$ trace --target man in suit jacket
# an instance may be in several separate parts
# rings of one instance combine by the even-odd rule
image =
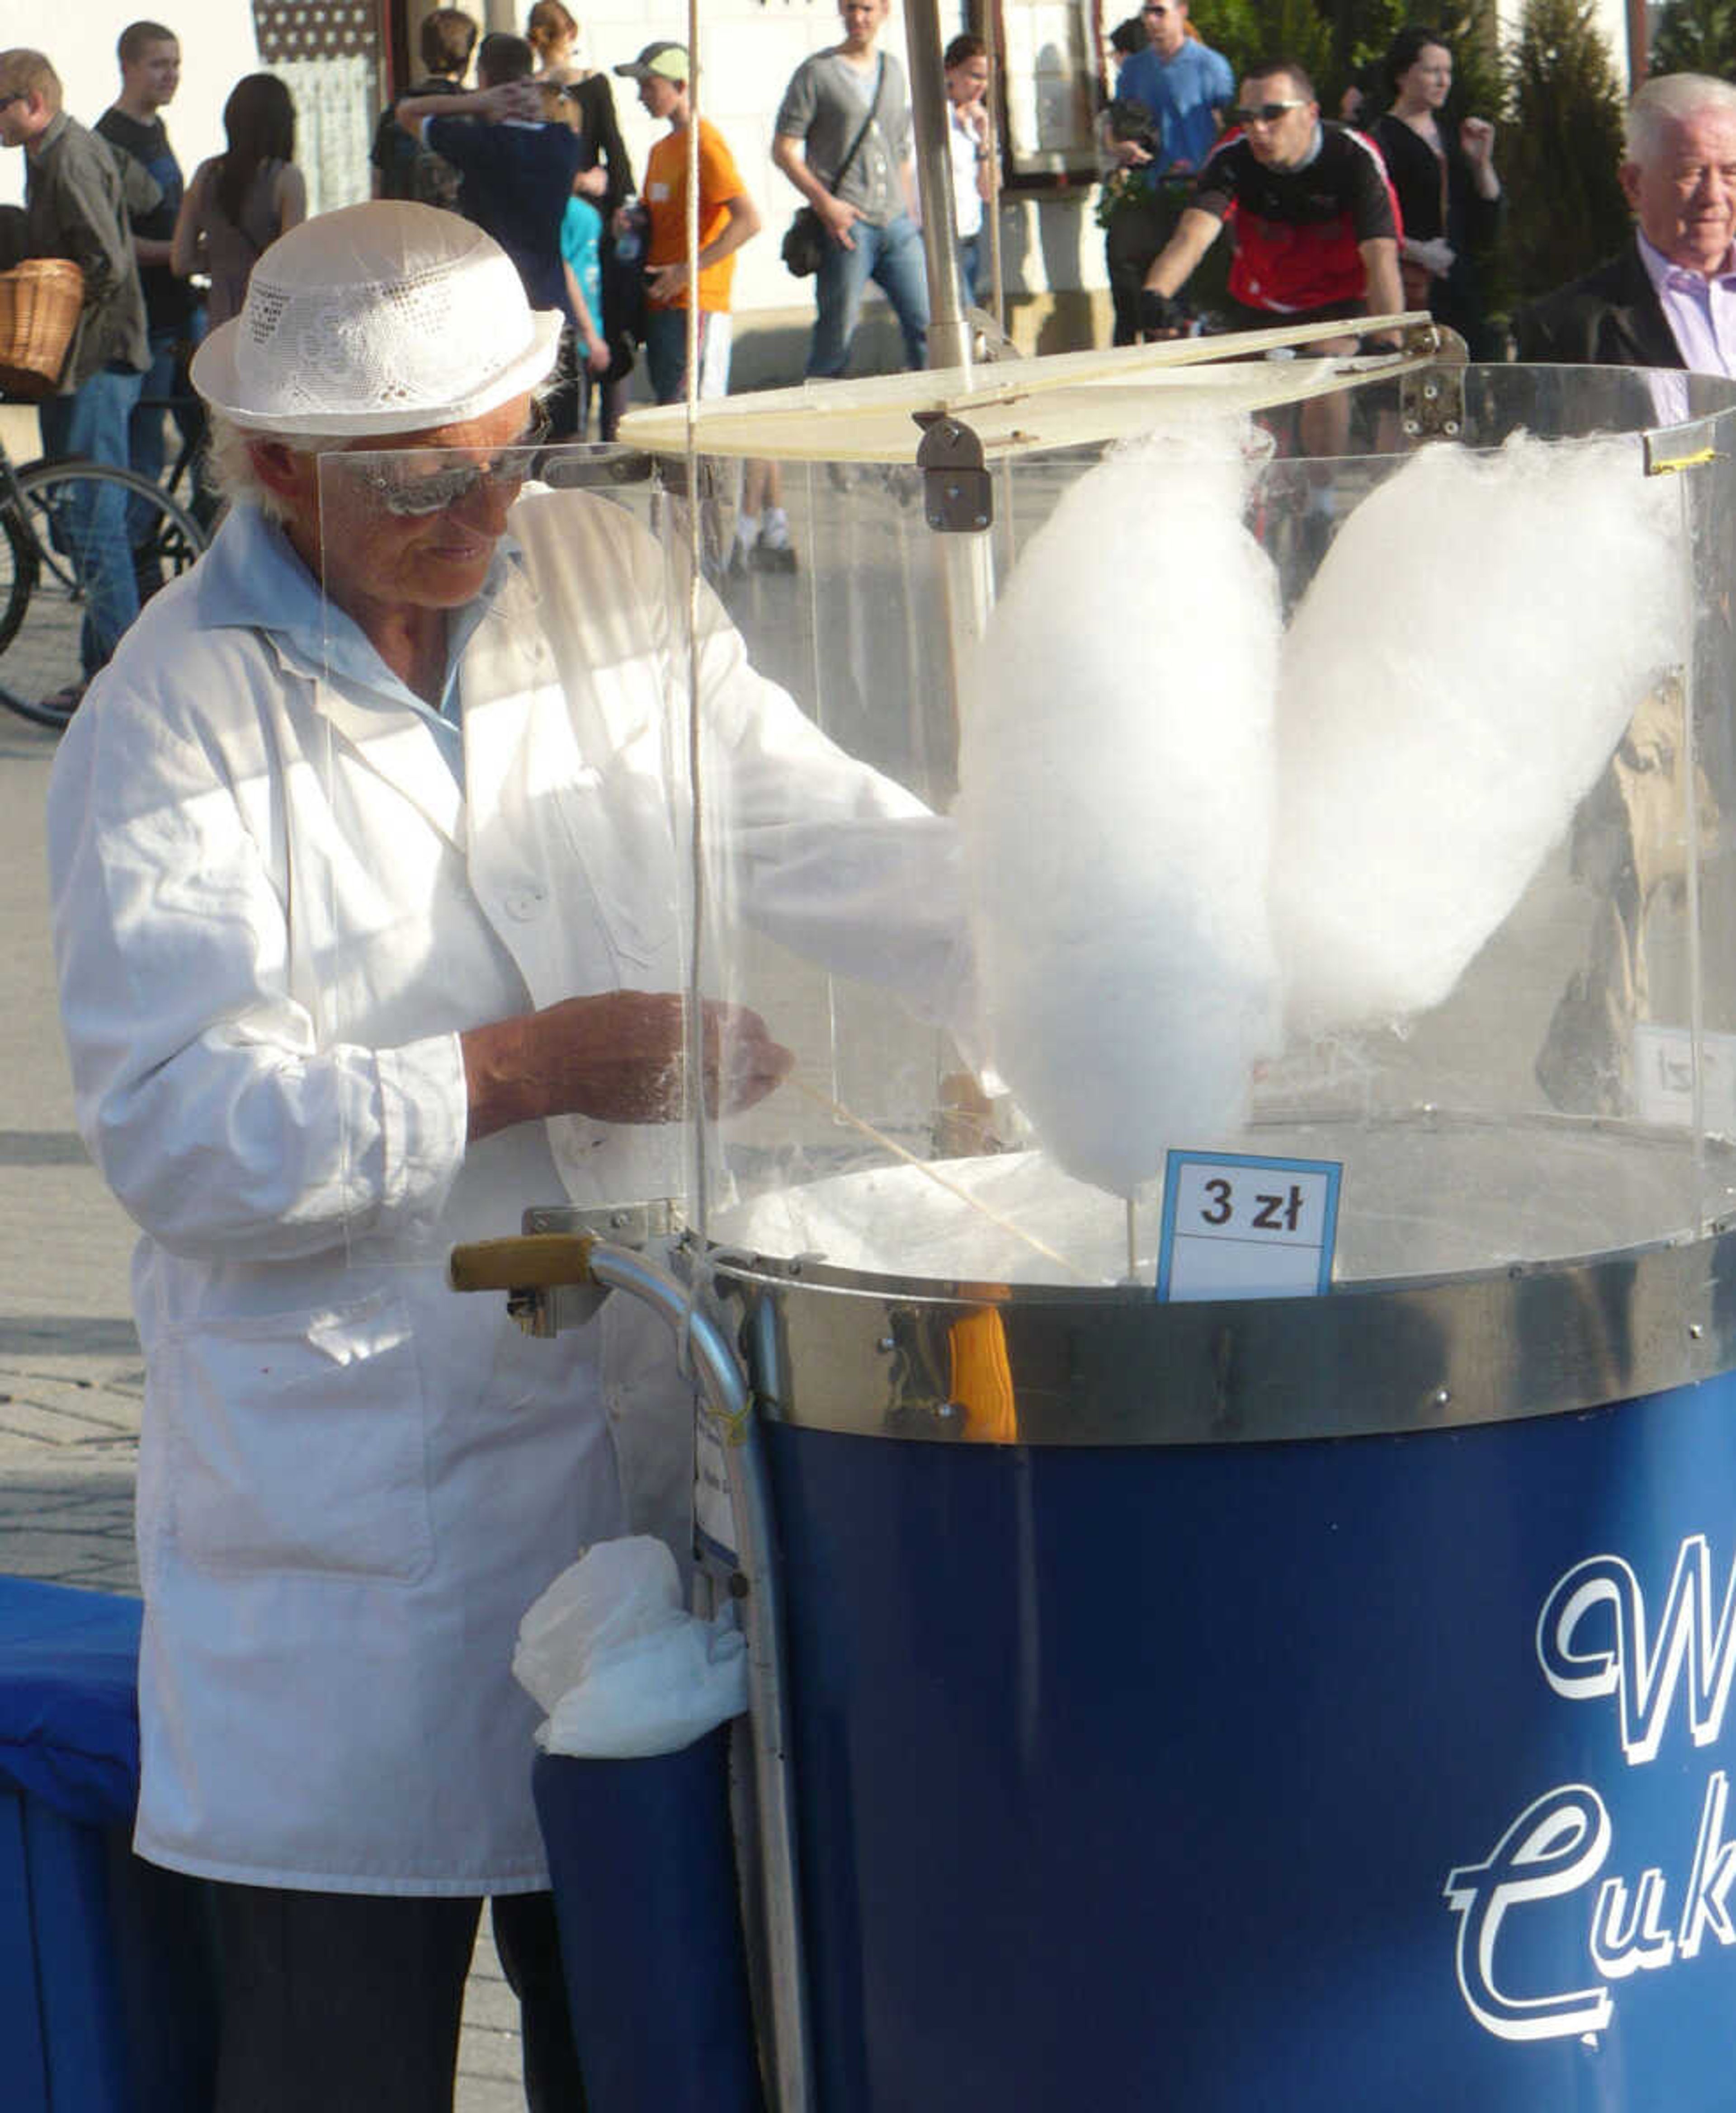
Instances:
[[[1643,85],[1629,105],[1621,183],[1638,225],[1624,250],[1588,275],[1530,305],[1515,320],[1521,360],[1681,368],[1736,377],[1736,87],[1708,76],[1685,74],[1656,77]]]
[[[1661,75],[1645,84],[1629,104],[1621,183],[1638,225],[1623,251],[1587,276],[1534,303],[1515,319],[1520,357],[1530,361],[1630,366],[1679,371],[1649,384],[1656,423],[1668,424],[1688,414],[1688,382],[1679,370],[1736,377],[1736,88],[1704,75]],[[1711,798],[1704,777],[1694,777],[1680,731],[1679,696],[1659,685],[1641,702],[1610,769],[1574,820],[1574,871],[1591,884],[1597,901],[1585,961],[1558,1002],[1535,1066],[1539,1083],[1556,1107],[1580,1113],[1630,1116],[1635,1104],[1634,1025],[1650,1014],[1646,916],[1655,895],[1681,880],[1680,836],[1656,825],[1658,813],[1679,815],[1691,801]]]

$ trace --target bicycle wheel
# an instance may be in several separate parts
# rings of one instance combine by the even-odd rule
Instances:
[[[27,719],[52,728],[65,726],[89,678],[108,656],[144,600],[195,561],[206,540],[189,514],[158,486],[125,469],[71,460],[34,464],[17,474],[23,521],[35,573],[21,616],[0,646],[0,701]]]
[[[0,513],[0,652],[10,643],[20,625],[35,583],[39,568],[33,544],[18,512],[9,508]]]

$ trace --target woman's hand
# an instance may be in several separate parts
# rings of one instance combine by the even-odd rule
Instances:
[[[1450,273],[1456,260],[1456,253],[1444,239],[1406,240],[1405,254],[1408,260],[1423,266],[1432,276],[1444,278]]]
[[[1496,127],[1490,121],[1469,116],[1462,121],[1460,130],[1460,145],[1467,162],[1475,169],[1488,166],[1492,162]]]

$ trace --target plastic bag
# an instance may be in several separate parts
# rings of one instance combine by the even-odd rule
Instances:
[[[728,1607],[711,1623],[683,1610],[675,1560],[665,1544],[649,1536],[596,1544],[552,1583],[522,1618],[513,1668],[516,1678],[549,1714],[535,1736],[543,1750],[592,1758],[642,1757],[677,1751],[747,1707],[745,1642]]]
[[[690,1617],[615,1656],[610,1665],[565,1694],[536,1735],[539,1747],[548,1753],[593,1758],[649,1757],[681,1750],[747,1708],[745,1639],[734,1624],[733,1611],[727,1609],[713,1624]]]
[[[513,1663],[513,1676],[546,1712],[553,1709],[565,1692],[580,1682],[598,1655],[688,1618],[681,1606],[678,1574],[672,1554],[661,1541],[645,1535],[597,1543],[554,1581],[522,1618]]]

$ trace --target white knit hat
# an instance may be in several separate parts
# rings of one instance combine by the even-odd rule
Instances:
[[[192,361],[192,384],[213,409],[247,431],[280,435],[367,436],[408,432],[475,418],[533,389],[549,374],[556,358],[561,315],[531,310],[519,274],[501,247],[478,227],[454,213],[412,202],[374,201],[317,216],[285,234],[265,251],[253,269],[243,312],[209,334]]]

